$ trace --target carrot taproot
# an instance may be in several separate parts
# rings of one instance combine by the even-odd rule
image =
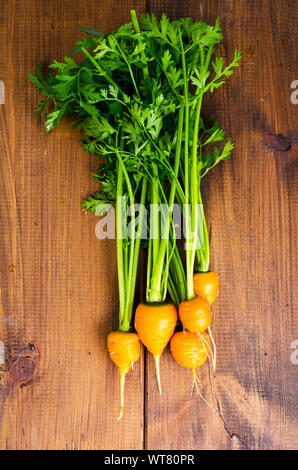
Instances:
[[[214,302],[218,294],[219,290],[219,279],[217,273],[212,271],[208,271],[210,272],[205,272],[195,273],[193,277],[194,291],[197,296],[204,297],[208,301],[210,305]]]
[[[138,305],[135,315],[135,328],[141,341],[153,355],[155,360],[158,386],[160,394],[161,393],[160,370],[159,363],[161,354],[168,343],[174,332],[177,321],[177,311],[175,307],[172,303],[145,303],[145,302]]]
[[[210,326],[212,317],[211,310],[208,300],[198,296],[190,300],[186,300],[181,302],[179,308],[179,316],[184,327],[191,332],[196,333],[200,333],[206,330]]]
[[[124,407],[124,393],[125,379],[126,375],[132,367],[134,362],[138,361],[140,354],[140,342],[137,333],[118,331],[113,331],[108,334],[107,341],[107,346],[111,360],[115,363],[119,370],[120,378],[121,400],[120,414],[118,420],[122,418]]]
[[[210,348],[210,342],[208,334],[204,332],[200,333],[195,333],[187,331],[181,331],[174,334],[170,342],[170,347],[173,357],[180,366],[191,369],[193,378],[193,385],[204,401],[205,401],[199,392],[197,375],[196,374],[196,368],[203,365],[209,356]]]

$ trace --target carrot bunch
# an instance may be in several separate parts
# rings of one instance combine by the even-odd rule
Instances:
[[[118,328],[107,335],[107,346],[110,357],[120,371],[120,419],[123,413],[125,377],[140,356],[140,340],[154,357],[158,387],[161,394],[160,357],[170,340],[172,354],[179,364],[192,370],[194,382],[197,388],[196,367],[201,366],[210,355],[215,367],[216,351],[211,329],[211,305],[217,296],[219,283],[216,273],[209,271],[209,240],[200,189],[203,177],[221,161],[229,158],[233,144],[213,118],[202,119],[203,96],[221,86],[239,64],[240,54],[237,50],[231,63],[224,67],[224,59],[215,53],[222,38],[218,18],[214,26],[187,18],[170,21],[164,13],[159,21],[154,14],[142,16],[139,22],[135,11],[131,11],[131,22],[106,35],[88,28],[81,28],[88,36],[78,42],[74,51],[81,54],[80,62],[69,56],[50,65],[50,72],[44,76],[40,62],[34,75],[27,75],[44,97],[37,110],[37,114],[44,112],[46,117],[45,127],[48,132],[57,126],[62,117],[68,118],[84,137],[82,144],[85,151],[99,158],[101,162],[97,172],[93,175],[100,185],[99,191],[89,196],[82,204],[83,209],[105,217],[115,207],[119,301]],[[133,317],[140,248],[147,250],[146,298],[136,307],[133,332]],[[185,251],[185,261],[178,249],[175,214],[178,207],[183,212]],[[183,330],[175,333],[178,317],[178,311]]]

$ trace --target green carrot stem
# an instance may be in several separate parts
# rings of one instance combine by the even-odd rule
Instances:
[[[151,185],[151,207],[150,207],[152,214],[152,223],[153,257],[154,261],[157,257],[159,245],[160,239],[160,232],[159,215],[158,211],[159,205],[159,195],[158,172],[158,168],[156,164],[152,164],[153,178]]]
[[[190,261],[192,274],[194,270],[195,256],[197,248],[199,217],[199,202],[198,189],[199,185],[198,172],[198,158],[197,154],[198,140],[198,135],[200,116],[203,95],[201,94],[197,105],[195,117],[193,137],[192,157],[191,178],[191,200],[192,204],[191,215],[191,227],[193,239],[193,245],[191,250]],[[193,278],[192,283],[193,285]]]
[[[126,288],[124,268],[123,249],[122,218],[123,220],[123,196],[122,198],[123,190],[123,173],[122,169],[118,163],[117,180],[117,188],[116,211],[116,216],[117,256],[118,283],[119,291],[119,325],[121,325],[125,318],[125,308]]]
[[[178,309],[180,301],[179,295],[177,293],[177,289],[176,291],[175,285],[172,279],[171,274],[169,274],[168,279],[168,290],[170,297],[172,301],[176,307]]]
[[[133,262],[132,276],[130,280],[130,295],[128,303],[127,312],[128,320],[130,325],[132,315],[134,298],[136,281],[138,264],[140,248],[142,233],[144,222],[144,217],[146,197],[147,187],[147,178],[143,177],[140,202],[139,217],[138,229],[137,229],[135,245],[134,251]]]
[[[191,261],[192,255],[190,247],[191,238],[190,240],[191,216],[189,211],[190,193],[189,164],[188,146],[189,140],[189,101],[188,97],[189,95],[185,56],[181,32],[180,34],[180,40],[182,64],[184,91],[185,116],[184,135],[184,171],[185,193],[185,204],[184,208],[185,216],[185,231],[186,253],[186,266],[187,288],[187,299],[191,300],[194,296],[193,279],[193,269]]]
[[[138,98],[140,98],[139,90],[138,89],[133,72],[130,64],[124,52],[121,47],[116,38],[114,38],[117,45],[119,51],[121,55],[127,66],[134,88]]]
[[[164,238],[161,239],[158,252],[155,258],[154,255],[154,267],[153,271],[152,276],[151,288],[153,292],[157,292],[160,289],[162,276],[163,276],[164,265],[166,252],[168,245],[168,240],[169,236],[170,224],[168,220],[167,233],[164,234]],[[183,122],[184,108],[180,107],[179,111],[178,120],[177,141],[174,164],[174,174],[177,178],[178,175],[180,160],[182,138],[183,126]],[[176,180],[172,181],[171,189],[168,201],[168,214],[165,215],[170,221],[173,213],[173,207],[177,185]]]
[[[178,298],[179,298],[180,302],[186,298],[186,278],[182,261],[181,260],[179,252],[177,248],[176,246],[171,260],[171,267],[172,277],[176,280],[175,284]]]
[[[129,331],[130,327],[130,323],[129,318],[131,317],[131,313],[128,309],[132,308],[130,304],[130,300],[132,293],[132,283],[133,265],[134,259],[135,237],[135,218],[134,197],[129,177],[125,166],[122,159],[120,151],[116,151],[116,155],[118,159],[119,163],[119,167],[121,167],[124,176],[126,181],[129,196],[131,212],[131,216],[130,247],[129,252],[128,275],[127,280],[128,282],[126,290],[125,309],[125,313],[123,318],[119,326],[120,331]]]
[[[100,73],[102,75],[103,75],[108,82],[115,87],[122,93],[123,93],[118,84],[117,85],[114,81],[106,71],[100,67],[100,66],[93,56],[89,53],[85,47],[81,46],[81,50]]]
[[[150,294],[150,285],[152,266],[152,239],[149,233],[148,249],[147,264],[147,271],[146,290],[146,300],[148,301]]]
[[[197,259],[198,263],[196,271],[199,272],[207,272],[209,271],[210,259],[209,236],[206,221],[202,200],[201,193],[199,190],[199,202],[201,205],[201,210],[203,226],[202,235],[202,243],[201,247],[197,250]]]
[[[136,33],[140,33],[140,29],[137,17],[136,12],[135,10],[131,10],[130,12],[132,19],[133,25],[136,32]],[[144,79],[146,79],[147,78],[149,74],[147,64],[146,62],[146,67],[142,68],[143,72]],[[142,51],[141,54],[141,56],[145,63],[145,58],[146,56],[144,51]],[[140,44],[140,41],[139,42]]]
[[[151,217],[150,224],[150,237],[152,240],[152,256],[150,260],[152,264],[151,269],[152,274],[158,254],[160,241],[160,234],[159,211],[159,191],[158,168],[154,162],[152,165],[153,179],[151,183],[151,198],[150,213]],[[150,286],[148,290],[148,298],[145,299],[149,302],[161,302],[162,298],[162,292],[161,294],[160,284],[153,289],[150,281]]]

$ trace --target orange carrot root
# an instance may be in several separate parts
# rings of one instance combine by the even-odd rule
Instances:
[[[160,365],[160,357],[164,349],[173,335],[177,321],[177,311],[175,306],[171,303],[140,303],[136,309],[135,318],[135,328],[141,341],[154,356],[156,369],[156,375],[159,393],[161,394]]]
[[[207,299],[210,305],[214,302],[218,294],[219,290],[219,282],[218,275],[214,272],[211,271],[206,273],[196,273],[193,277],[194,291],[197,296],[201,296]]]
[[[115,363],[119,370],[120,376],[120,395],[121,403],[120,414],[118,418],[119,421],[122,417],[124,409],[124,397],[125,377],[126,375],[132,367],[133,363],[139,359],[140,353],[140,344],[139,339],[136,333],[117,331],[113,331],[109,333],[107,340],[107,345],[111,360]]]
[[[160,395],[162,394],[161,386],[160,373],[160,355],[155,355],[154,357],[156,369],[156,376],[157,380],[158,388]]]
[[[211,308],[209,302],[204,298],[198,296],[190,300],[186,300],[181,302],[179,308],[179,316],[183,326],[189,331],[196,333],[203,332],[210,326],[212,318]]]

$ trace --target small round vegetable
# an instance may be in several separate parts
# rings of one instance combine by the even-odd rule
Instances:
[[[184,327],[191,332],[195,333],[199,333],[204,331],[210,326],[212,318],[211,310],[210,305],[208,301],[202,297],[195,297],[194,299],[188,300],[181,302],[179,309],[179,316]]]
[[[173,357],[180,366],[188,368],[192,370],[193,384],[193,388],[195,388],[197,393],[201,398],[210,408],[214,410],[214,407],[201,395],[199,388],[199,382],[196,373],[196,367],[201,366],[204,364],[211,351],[209,337],[206,332],[200,333],[193,333],[188,331],[176,332],[170,341],[170,346]]]
[[[124,407],[124,395],[125,377],[135,362],[139,359],[140,353],[140,342],[138,337],[136,333],[116,331],[109,332],[107,339],[107,346],[111,359],[119,369],[120,377],[121,400],[121,404],[120,413],[118,420],[122,418]]]
[[[210,343],[208,334],[204,332],[199,334],[187,331],[180,332],[176,332],[172,338],[170,344],[171,351],[174,358],[179,365],[187,368],[194,369],[199,366],[203,365],[207,358],[210,351]]]
[[[196,295],[206,298],[211,305],[214,302],[218,294],[219,290],[219,280],[218,275],[214,272],[210,271],[205,273],[198,273],[194,274],[193,279],[194,291]]]
[[[161,354],[168,343],[174,332],[177,321],[177,311],[175,307],[172,303],[142,303],[137,306],[135,317],[135,328],[141,341],[153,355],[155,360],[158,386],[160,394],[161,392],[159,362]]]

